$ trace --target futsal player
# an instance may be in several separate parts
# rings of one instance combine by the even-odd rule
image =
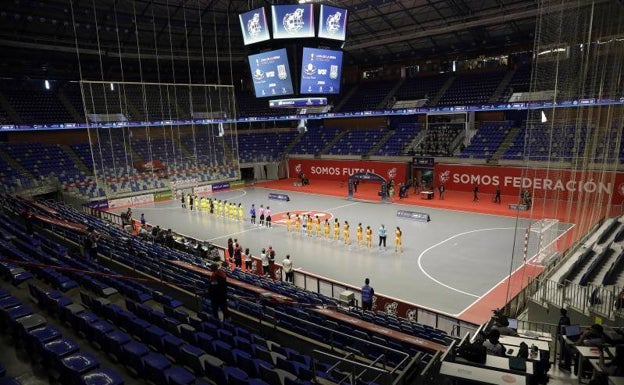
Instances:
[[[349,245],[350,243],[350,233],[348,221],[345,221],[344,225],[343,226],[343,231],[344,243],[345,245]]]
[[[326,217],[324,224],[324,235],[325,239],[329,239],[330,237],[330,224],[327,218]]]
[[[395,252],[397,252],[400,250],[401,254],[403,252],[402,243],[402,232],[400,228],[400,227],[397,226],[395,232]]]
[[[357,242],[358,246],[361,246],[363,237],[363,230],[362,225],[363,224],[359,223],[356,230]]]
[[[366,247],[370,249],[371,247],[372,249],[372,228],[371,230],[370,226],[367,226],[365,234],[365,237]]]
[[[315,214],[314,222],[316,237],[321,237],[321,226],[320,219],[317,214],[316,216]]]
[[[334,222],[333,232],[334,234],[334,240],[338,241],[340,238],[340,224],[337,218],[336,218]]]
[[[287,211],[285,220],[287,232],[291,232],[291,217],[289,211],[288,213]]]

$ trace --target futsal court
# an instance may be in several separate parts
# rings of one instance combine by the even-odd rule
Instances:
[[[133,216],[138,219],[143,212],[148,223],[225,247],[229,238],[235,239],[255,256],[259,256],[262,248],[273,247],[276,251],[276,262],[280,263],[289,253],[296,269],[359,287],[368,276],[376,292],[473,322],[489,316],[490,310],[505,304],[507,297],[517,291],[543,269],[535,259],[540,241],[535,232],[530,230],[526,244],[528,261],[525,265],[524,254],[526,229],[535,219],[517,217],[507,209],[508,215],[487,214],[488,209],[501,210],[506,203],[493,203],[490,196],[481,196],[479,202],[473,202],[471,194],[448,192],[444,200],[422,200],[414,194],[406,199],[383,204],[375,198],[377,186],[362,184],[352,201],[340,196],[346,188],[337,182],[317,182],[315,186],[294,187],[292,181],[285,180],[214,193],[210,197],[243,205],[245,218],[242,222],[195,210],[183,209],[179,199],[133,207]],[[341,224],[340,241],[295,232],[287,232],[284,219],[286,212],[317,215],[323,221],[327,217],[332,223],[336,217]],[[270,228],[250,224],[249,215],[250,204],[270,206],[274,225]],[[357,244],[356,227],[360,223],[373,229],[373,244],[371,249]],[[431,220],[425,223],[396,217],[397,209],[428,213]],[[386,250],[378,247],[378,229],[383,223],[388,231]],[[394,231],[398,225],[402,231],[403,252],[394,252]],[[269,192],[288,193],[290,202],[268,200]],[[344,220],[350,223],[350,244],[345,244],[342,231]],[[560,223],[561,234],[572,228],[572,224]],[[449,209],[443,205],[447,203],[452,207],[462,204],[466,210]],[[514,288],[507,285],[512,272],[514,279]]]

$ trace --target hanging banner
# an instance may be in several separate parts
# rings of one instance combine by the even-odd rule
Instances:
[[[532,194],[535,199],[544,197],[557,200],[576,199],[599,195],[606,196],[613,196],[614,203],[620,203],[624,198],[624,173],[619,172],[579,171],[560,169],[551,169],[483,166],[448,164],[436,164],[434,169],[435,173],[434,185],[444,184],[447,190],[451,190],[471,192],[476,184],[480,193],[494,194],[498,185],[502,195],[519,195],[520,191],[525,190]]]
[[[334,180],[347,182],[349,176],[359,173],[373,173],[381,175],[388,182],[393,179],[396,183],[401,183],[406,181],[408,163],[404,162],[389,162],[373,161],[351,160],[336,160],[304,159],[292,158],[288,160],[289,174],[291,178],[298,178],[302,171],[312,183],[314,179],[329,180]]]
[[[155,159],[151,161],[135,161],[133,164],[136,169],[141,172],[148,172],[165,170],[166,166],[158,160]]]

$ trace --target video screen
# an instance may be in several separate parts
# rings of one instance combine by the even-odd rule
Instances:
[[[240,24],[244,41],[244,45],[247,45],[263,41],[269,40],[270,38],[266,16],[264,8],[259,8],[240,14],[239,16]]]
[[[276,50],[265,52],[259,54],[251,55],[248,58],[256,97],[263,97],[294,94],[291,77],[286,48]]]
[[[340,51],[304,47],[303,50],[301,75],[300,94],[338,94],[340,91],[341,75],[342,59],[343,53]]]
[[[347,13],[346,9],[325,5],[321,4],[320,9],[319,24],[318,33],[318,37],[321,38],[331,39],[344,41],[346,36]]]
[[[298,5],[272,5],[272,17],[273,39],[300,38],[315,37],[314,22],[314,9],[312,4],[302,4]]]

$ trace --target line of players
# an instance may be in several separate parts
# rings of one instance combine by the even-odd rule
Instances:
[[[204,212],[216,215],[233,220],[243,221],[244,211],[243,205],[239,202],[238,204],[224,200],[223,201],[213,198],[203,197],[199,197],[189,194],[187,195],[181,194],[181,202],[182,208],[188,208],[190,211],[194,209],[199,212]]]
[[[332,235],[332,226],[327,218],[322,224],[318,215],[313,217],[307,213],[303,218],[296,214],[294,219],[288,211],[285,220],[287,232],[295,232],[310,236],[323,237],[328,240],[332,239],[336,241],[341,240],[341,227],[342,229],[342,239],[345,245],[351,245],[350,232],[350,225],[347,220],[341,225],[336,217],[333,223],[333,238]],[[244,210],[242,204],[218,200],[211,198],[198,197],[190,194],[186,195],[181,195],[182,208],[187,208],[191,210],[195,207],[197,211],[206,212],[234,220],[244,221]],[[256,216],[259,215],[259,225],[270,228],[272,224],[270,206],[264,208],[262,204],[257,211],[253,203],[249,211],[251,224],[256,225]],[[358,246],[361,247],[363,243],[368,249],[372,248],[372,229],[368,225],[365,230],[360,222],[356,228],[356,237]],[[395,230],[395,252],[403,252],[402,243],[402,230],[397,226]],[[382,225],[378,232],[380,240],[379,247],[385,247],[385,229]],[[321,226],[323,231],[321,234]]]
[[[317,214],[313,217],[309,214],[301,215],[297,214],[293,217],[290,212],[286,212],[285,224],[287,232],[298,233],[305,236],[321,238],[328,240],[340,241],[342,231],[342,240],[346,246],[351,244],[350,229],[350,224],[346,220],[342,225],[336,217],[332,224],[327,218],[322,222]],[[364,244],[366,248],[372,249],[372,238],[373,230],[368,226],[364,229],[361,223],[358,223],[356,230],[357,245],[360,247]],[[395,232],[395,252],[403,252],[402,243],[402,230],[397,226]],[[379,231],[380,242],[378,247],[385,247],[385,227],[382,225]]]

